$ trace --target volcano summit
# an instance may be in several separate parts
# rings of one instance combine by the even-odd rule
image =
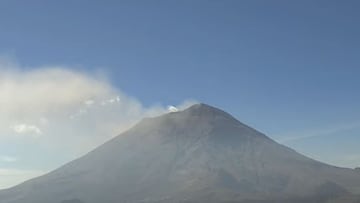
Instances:
[[[304,156],[287,147],[277,143],[265,135],[237,120],[229,114],[221,110],[205,104],[197,104],[183,111],[173,112],[157,117],[144,119],[132,128],[80,158],[69,163],[60,168],[45,175],[28,181],[15,187],[0,192],[0,203],[129,203],[146,202],[150,203],[187,202],[215,202],[250,203],[260,202],[264,203],[277,202],[360,202],[360,173],[351,169],[341,168],[325,164]]]

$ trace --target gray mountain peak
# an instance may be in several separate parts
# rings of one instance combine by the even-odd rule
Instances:
[[[132,128],[92,151],[86,155],[50,173],[26,182],[13,188],[0,192],[0,203],[56,203],[72,201],[87,203],[112,203],[127,202],[131,203],[144,202],[152,203],[159,202],[237,202],[241,203],[254,202],[326,202],[330,199],[334,202],[349,202],[356,201],[360,192],[360,174],[354,170],[330,166],[306,157],[285,146],[279,144],[258,131],[242,123],[229,114],[217,108],[204,104],[196,104],[182,111],[170,113],[157,117],[144,119]]]
[[[192,114],[196,114],[200,116],[202,115],[205,116],[214,116],[218,115],[218,116],[222,115],[223,116],[227,116],[232,117],[231,115],[215,107],[211,106],[207,104],[201,103],[197,103],[199,104],[195,104],[184,110],[184,112],[191,112]]]
[[[175,125],[179,128],[186,129],[202,128],[206,127],[211,128],[215,130],[218,128],[235,128],[247,131],[241,134],[246,134],[248,133],[256,135],[262,134],[254,129],[242,123],[228,113],[222,110],[204,103],[200,103],[191,106],[183,111],[169,113],[158,117],[143,119],[147,122],[151,123],[152,127],[159,128],[161,124],[163,128],[169,125]],[[227,133],[223,132],[224,133],[217,133],[224,135]]]

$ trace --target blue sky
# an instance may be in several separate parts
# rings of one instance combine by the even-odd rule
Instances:
[[[264,1],[189,1],[46,1],[14,1],[6,0],[0,2],[0,53],[4,61],[11,62],[6,71],[15,67],[20,75],[39,70],[43,67],[62,67],[77,74],[103,75],[111,86],[111,93],[100,93],[110,101],[120,91],[137,100],[144,112],[157,107],[180,104],[189,99],[211,104],[230,112],[241,121],[254,127],[273,138],[311,157],[336,165],[351,167],[360,165],[360,96],[359,91],[360,59],[360,28],[358,24],[360,3],[356,1]],[[25,157],[16,163],[0,163],[0,168],[33,168],[38,170],[50,170],[76,155],[61,156],[50,146],[44,145],[40,148],[30,140],[25,142],[8,139],[0,144],[0,155],[6,156]],[[35,159],[45,152],[49,156]],[[14,76],[11,80],[16,81],[20,78]],[[50,155],[59,159],[51,160]],[[35,129],[27,125],[27,130]],[[30,153],[22,148],[30,148]]]

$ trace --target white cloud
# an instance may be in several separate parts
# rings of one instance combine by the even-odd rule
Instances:
[[[107,81],[104,77],[93,74],[89,74],[72,70],[66,67],[55,66],[35,67],[22,67],[15,63],[7,61],[0,62],[0,139],[5,136],[10,136],[14,134],[25,135],[43,135],[41,139],[48,139],[49,143],[61,138],[61,143],[66,140],[78,150],[80,145],[85,145],[86,150],[89,150],[89,144],[93,147],[99,144],[123,131],[140,119],[147,116],[154,116],[167,112],[167,109],[161,106],[144,107],[140,102],[133,98],[126,95]],[[189,106],[192,102],[186,102],[180,106]],[[7,131],[10,125],[12,132]],[[82,137],[85,141],[80,140]]]
[[[0,76],[0,105],[7,108],[0,108],[1,112],[7,112],[28,113],[39,112],[60,111],[74,106],[91,97],[103,97],[110,94],[114,91],[107,83],[102,82],[83,74],[74,72],[58,67],[49,67],[34,70],[32,71],[1,71],[3,72]]]
[[[90,106],[94,104],[95,103],[94,100],[88,99],[90,100],[86,100],[84,103],[85,105],[89,107]]]
[[[39,127],[35,126],[36,125],[22,124],[19,124],[15,125],[11,127],[15,133],[20,134],[27,134],[31,135],[38,136],[42,134],[42,132]]]
[[[171,112],[178,112],[179,111],[178,108],[177,108],[174,106],[170,106],[172,105],[168,106],[168,111]]]
[[[27,163],[35,163],[38,155],[45,155],[40,159],[45,159],[46,154],[51,154],[62,162],[65,158],[69,161],[87,152],[127,129],[143,118],[169,112],[166,107],[159,105],[144,107],[141,102],[125,94],[115,87],[101,75],[91,74],[72,70],[71,68],[58,66],[30,67],[22,67],[12,61],[0,61],[0,145],[10,149],[21,146],[27,146],[20,151],[27,154]],[[196,102],[186,101],[173,107],[181,110]],[[6,150],[0,147],[0,154],[6,154]],[[34,164],[34,167],[43,167]],[[37,152],[37,156],[31,154]]]
[[[101,101],[101,103],[99,103],[103,106],[108,105],[115,103],[119,103],[121,101],[120,96],[118,96],[105,100]]]

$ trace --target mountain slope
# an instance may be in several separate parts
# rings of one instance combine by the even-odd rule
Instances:
[[[159,117],[145,119],[129,130],[84,156],[46,175],[29,181],[10,189],[0,192],[0,203],[49,203],[74,202],[93,203],[146,202],[303,202],[324,202],[328,201],[355,202],[360,191],[360,174],[352,170],[330,166],[313,160],[271,140],[263,134],[243,124],[228,114],[216,108],[203,104],[197,104],[183,111],[166,114]]]

